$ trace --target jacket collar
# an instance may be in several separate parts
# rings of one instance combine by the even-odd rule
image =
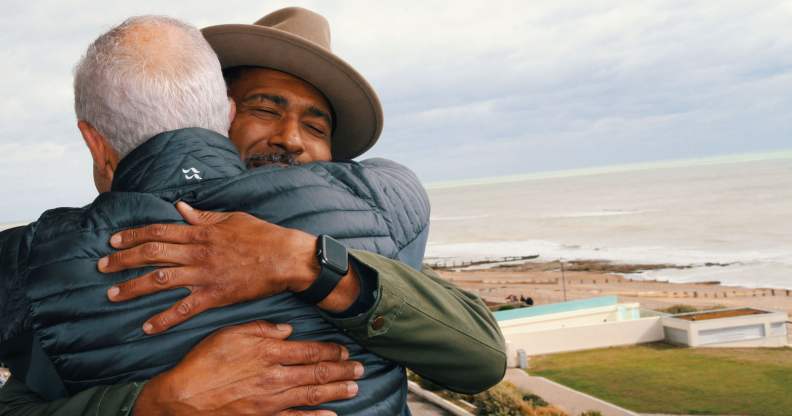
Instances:
[[[236,149],[228,138],[212,131],[200,128],[185,128],[156,135],[128,154],[119,164],[115,173],[111,190],[123,192],[144,192],[151,193],[198,184],[207,180],[225,178],[238,175],[244,172],[245,168]]]

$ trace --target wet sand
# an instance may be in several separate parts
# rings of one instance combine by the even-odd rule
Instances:
[[[759,289],[725,286],[715,282],[683,283],[671,283],[660,280],[642,280],[625,278],[623,274],[635,273],[644,270],[659,270],[686,266],[660,264],[640,265],[618,264],[601,261],[581,261],[565,263],[563,275],[560,262],[545,262],[529,261],[522,264],[489,268],[494,264],[477,264],[469,267],[447,268],[440,267],[436,268],[440,275],[466,289],[477,293],[488,302],[503,303],[509,295],[531,297],[536,305],[560,302],[566,299],[570,300],[609,295],[618,296],[621,302],[639,302],[646,309],[660,309],[680,304],[690,305],[700,309],[723,307],[755,307],[785,311],[792,314],[792,290],[766,288]],[[710,267],[720,267],[715,263]]]

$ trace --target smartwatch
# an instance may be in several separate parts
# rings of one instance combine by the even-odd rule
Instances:
[[[317,250],[316,254],[320,267],[320,272],[317,278],[311,286],[300,292],[296,292],[295,295],[307,303],[316,304],[320,302],[329,295],[347,273],[349,268],[348,251],[344,245],[331,237],[323,234],[317,238]]]

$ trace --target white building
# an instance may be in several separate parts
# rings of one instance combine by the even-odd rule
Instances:
[[[518,351],[522,350],[527,356],[665,341],[671,343],[695,347],[774,347],[787,345],[787,333],[785,323],[788,315],[784,312],[743,308],[675,315],[670,315],[640,308],[639,303],[620,303],[615,295],[495,312],[495,316],[506,340],[509,366],[513,367],[518,365]]]
[[[524,350],[527,356],[554,353],[660,341],[665,337],[661,319],[664,314],[642,309],[638,303],[618,303],[617,296],[606,296],[587,299],[494,312],[506,340],[507,352],[510,366],[517,366],[517,350]]]
[[[680,314],[663,318],[663,322],[666,341],[673,344],[695,347],[703,346],[708,347],[782,347],[788,344],[786,322],[789,316],[785,312],[766,310],[754,308],[732,308],[721,310]]]

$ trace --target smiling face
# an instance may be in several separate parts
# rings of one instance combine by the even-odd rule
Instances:
[[[332,111],[329,103],[321,93],[308,83],[294,76],[275,70],[263,68],[234,68],[228,76],[229,94],[236,104],[236,114],[229,131],[230,138],[239,151],[242,158],[251,168],[269,163],[288,164],[296,164],[331,160]]]

